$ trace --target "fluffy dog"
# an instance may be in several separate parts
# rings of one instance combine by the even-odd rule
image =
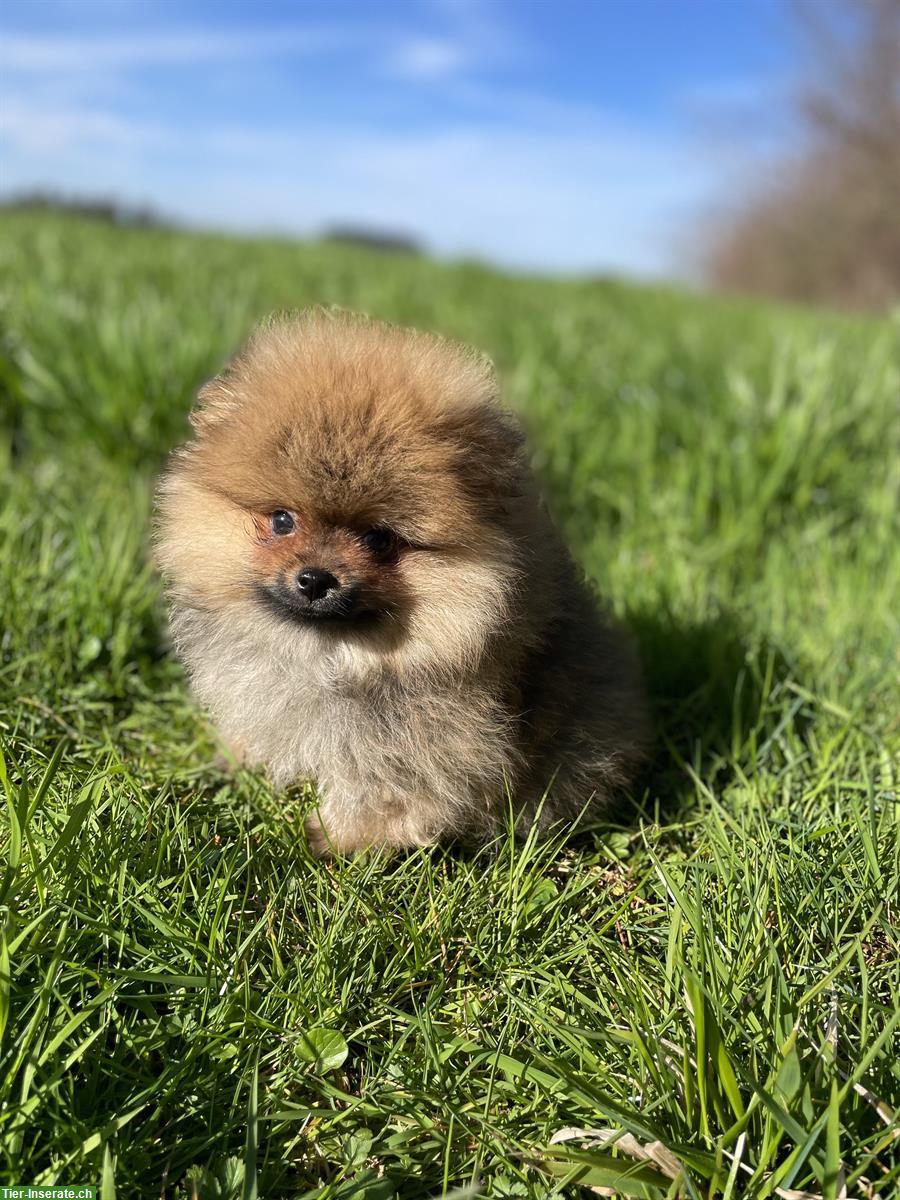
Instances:
[[[648,748],[646,712],[634,656],[622,631],[601,617],[541,505],[529,471],[521,428],[498,401],[496,377],[486,358],[438,337],[344,313],[317,312],[275,318],[259,329],[223,373],[202,388],[191,420],[196,436],[173,456],[159,487],[157,553],[168,586],[174,642],[201,702],[210,710],[226,742],[247,764],[263,764],[278,788],[306,778],[316,781],[321,805],[306,827],[316,848],[348,853],[376,844],[419,846],[449,836],[483,839],[502,826],[511,799],[523,826],[570,820],[589,804],[600,805],[630,780]]]

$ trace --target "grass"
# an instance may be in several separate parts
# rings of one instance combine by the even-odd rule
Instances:
[[[0,732],[6,805],[0,868],[0,1174],[4,1183],[94,1182],[109,1197],[405,1197],[483,1194],[495,1197],[588,1196],[590,1186],[642,1197],[894,1196],[900,1182],[898,683],[900,325],[862,321],[598,282],[544,281],[349,250],[110,228],[61,218],[5,215],[0,226]],[[222,775],[211,736],[166,648],[160,589],[146,558],[152,482],[167,450],[183,436],[191,395],[264,312],[313,302],[335,302],[475,341],[498,360],[510,400],[526,417],[549,498],[583,564],[637,633],[659,719],[659,751],[629,810],[569,844],[500,843],[479,855],[452,849],[324,864],[310,857],[301,830],[308,794],[276,795],[258,774]]]

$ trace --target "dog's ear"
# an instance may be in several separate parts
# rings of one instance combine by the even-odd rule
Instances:
[[[232,382],[232,373],[230,367],[206,383],[198,391],[196,403],[189,415],[190,424],[198,434],[203,434],[237,411],[239,404]]]
[[[474,413],[463,409],[447,415],[442,422],[444,434],[454,446],[462,484],[471,494],[481,500],[518,493],[527,474],[524,431],[515,416],[496,401],[479,407]]]

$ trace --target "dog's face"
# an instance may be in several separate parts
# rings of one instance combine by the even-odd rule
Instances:
[[[232,611],[284,638],[316,638],[427,665],[447,657],[474,657],[495,623],[506,618],[517,580],[522,512],[529,491],[519,430],[497,403],[491,369],[467,351],[432,337],[348,316],[315,315],[283,320],[259,332],[226,372],[203,389],[193,419],[196,439],[176,455],[160,489],[159,558],[176,604],[220,613]]]
[[[364,622],[395,612],[403,598],[397,564],[405,545],[394,529],[382,524],[365,529],[317,520],[314,514],[278,508],[270,514],[254,514],[258,545],[254,558],[257,595],[275,615],[303,622]]]

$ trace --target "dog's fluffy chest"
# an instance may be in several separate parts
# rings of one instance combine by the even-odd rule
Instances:
[[[196,694],[212,714],[226,739],[239,746],[247,761],[266,764],[276,786],[283,786],[300,776],[318,776],[336,756],[346,760],[349,750],[372,743],[385,719],[385,706],[373,704],[366,688],[341,669],[338,653],[325,651],[314,639],[314,631],[288,631],[280,644],[267,629],[213,619],[189,610],[174,614],[172,625],[177,645],[187,665]]]
[[[314,778],[322,788],[362,794],[385,786],[411,792],[424,777],[432,784],[465,773],[473,738],[484,739],[485,758],[503,775],[497,756],[504,732],[494,706],[468,688],[403,685],[375,669],[364,670],[341,646],[324,646],[314,630],[289,631],[283,642],[274,641],[270,631],[214,620],[189,610],[173,615],[173,633],[199,699],[210,710],[226,739],[240,748],[247,762],[266,765],[275,786],[282,787],[301,778]]]

